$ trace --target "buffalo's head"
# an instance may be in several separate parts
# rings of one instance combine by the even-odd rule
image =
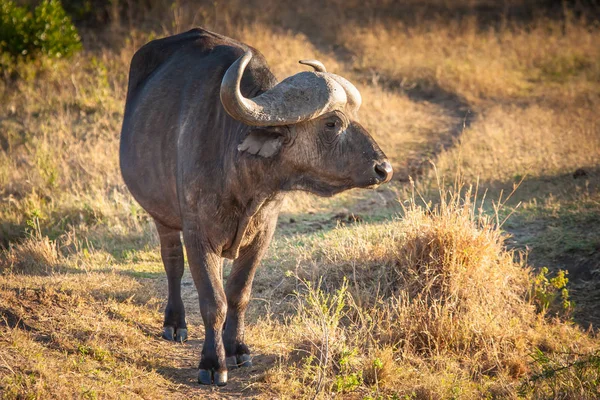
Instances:
[[[355,187],[373,187],[391,180],[392,168],[385,155],[367,131],[357,121],[357,113],[362,101],[360,93],[354,85],[340,76],[326,72],[324,65],[315,60],[300,61],[315,68],[314,72],[302,72],[287,78],[269,90],[253,98],[245,98],[240,91],[240,83],[245,69],[253,56],[249,50],[230,66],[222,81],[220,93],[222,104],[229,115],[247,125],[254,127],[239,145],[237,150],[266,158],[276,157],[281,161],[276,164],[278,171],[273,172],[284,175],[290,189],[304,190],[327,196]]]

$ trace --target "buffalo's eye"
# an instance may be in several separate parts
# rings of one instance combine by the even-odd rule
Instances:
[[[335,128],[336,126],[336,122],[328,122],[324,125],[326,125],[326,127],[331,128]]]

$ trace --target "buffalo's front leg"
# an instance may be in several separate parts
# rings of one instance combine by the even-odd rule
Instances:
[[[224,341],[228,367],[248,367],[252,365],[249,348],[244,341],[244,315],[250,299],[252,284],[256,269],[267,249],[273,233],[276,219],[262,233],[258,234],[254,241],[240,252],[240,256],[233,262],[232,270],[227,280],[226,288],[227,302],[227,316],[224,333]]]
[[[184,241],[186,246],[190,268],[199,297],[200,309],[205,328],[205,338],[200,359],[198,380],[200,384],[205,384],[209,385],[213,383],[219,386],[225,385],[227,381],[227,371],[225,359],[225,352],[223,344],[222,333],[227,311],[227,306],[225,294],[222,283],[222,258],[210,250],[199,233],[184,229]]]
[[[156,220],[155,222],[160,239],[161,251],[161,255],[166,273],[168,282],[168,299],[165,314],[163,328],[163,338],[180,342],[187,341],[187,329],[184,305],[181,296],[181,281],[184,271],[184,263],[183,250],[180,235],[180,231],[166,227]]]

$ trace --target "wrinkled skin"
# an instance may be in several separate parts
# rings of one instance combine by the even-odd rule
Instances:
[[[133,196],[154,219],[160,237],[161,253],[168,280],[169,295],[165,313],[163,338],[181,341],[187,340],[187,329],[180,289],[184,267],[181,231],[186,247],[190,268],[199,296],[200,309],[205,326],[205,339],[199,365],[199,383],[223,385],[227,382],[227,366],[250,365],[249,349],[244,342],[244,314],[249,301],[253,277],[272,237],[283,198],[288,191],[302,190],[326,197],[354,187],[373,187],[390,179],[392,171],[383,153],[365,129],[352,116],[340,111],[329,112],[314,119],[291,125],[272,127],[249,126],[232,118],[224,110],[218,95],[224,71],[250,47],[233,40],[204,30],[196,29],[182,34],[151,42],[139,50],[133,57],[121,139],[120,156],[122,175]],[[252,98],[272,88],[277,82],[260,53],[252,48],[254,55],[243,76],[240,90],[245,97]],[[223,257],[234,259],[232,269],[224,287],[222,281]]]

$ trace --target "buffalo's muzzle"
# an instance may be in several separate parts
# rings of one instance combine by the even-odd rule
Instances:
[[[391,164],[386,160],[382,162],[376,162],[374,167],[375,173],[377,177],[380,182],[378,183],[385,183],[389,182],[392,178],[393,174],[393,170]]]

